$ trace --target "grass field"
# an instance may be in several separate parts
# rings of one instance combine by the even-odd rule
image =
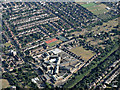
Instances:
[[[58,36],[58,38],[62,41],[67,41],[67,39],[66,38],[62,36]]]
[[[104,14],[96,15],[103,20],[105,20],[111,18],[111,14],[108,14],[104,13],[106,14],[102,13]]]
[[[77,55],[82,57],[82,59],[86,60],[86,61],[90,59],[91,57],[95,55],[96,54],[89,50],[86,50],[82,47],[76,47],[69,50]]]
[[[105,13],[103,12],[108,12],[108,10],[106,8],[107,6],[103,4],[97,4],[93,3],[89,3],[88,4],[84,4],[80,5],[84,7],[85,8],[86,8],[94,14],[97,15]]]
[[[118,18],[116,18],[116,19],[108,21],[107,23],[103,23],[103,25],[99,25],[101,26],[97,25],[90,30],[94,32],[94,34],[97,34],[103,31],[106,32],[108,32],[112,30],[113,29],[115,29],[113,27],[117,25],[118,25]],[[89,43],[92,45],[97,45],[101,47],[104,49],[105,47],[102,45],[98,45],[98,43],[103,42],[104,42],[104,40],[100,40],[92,41],[92,37],[91,39],[86,40],[91,42]],[[118,36],[113,37],[115,36],[111,36],[112,40],[113,39],[116,37]]]
[[[52,47],[53,46],[60,43],[61,42],[63,41],[58,40],[54,42],[48,44],[48,46]]]
[[[104,24],[100,26],[98,25],[97,25],[94,27],[93,27],[91,31],[94,31],[94,33],[98,33],[102,31],[108,32],[112,30],[110,29],[113,29],[114,26],[118,25],[118,19],[113,19],[115,20],[111,20],[106,23],[102,23]]]
[[[4,45],[7,47],[8,47],[12,44],[10,43],[5,43]]]
[[[4,79],[0,79],[0,83],[2,87],[2,88],[6,88],[11,86],[10,85],[8,81],[9,80]],[[3,84],[1,84],[1,83],[2,83]]]
[[[103,23],[103,25],[96,25],[96,26],[91,28],[89,32],[88,29],[89,31],[89,28],[84,31],[81,32],[82,35],[85,35],[85,33],[92,32],[94,32],[94,34],[97,34],[103,31],[106,32],[112,31],[110,30],[115,28],[112,28],[117,25],[118,25],[118,18],[115,19],[111,20],[106,23]]]
[[[83,31],[76,31],[69,34],[72,34],[70,35],[74,34],[76,36],[81,35],[82,32],[83,34]]]
[[[82,6],[86,8],[95,6],[97,4],[93,3],[89,3],[87,4],[82,4]]]
[[[76,3],[81,4],[79,5],[86,4],[86,2],[77,2],[76,0]]]
[[[117,25],[118,25],[118,20],[120,19],[117,18],[112,20],[111,20],[106,23],[103,23],[103,25],[96,25],[94,28],[93,26],[90,30],[89,28],[85,30],[78,32],[78,31],[70,33],[71,35],[74,34],[77,36],[78,34],[83,35],[87,34],[85,33],[93,32],[94,36],[96,34],[98,34],[103,31],[106,32],[108,32],[112,30],[113,29],[115,29],[113,27]],[[106,48],[102,45],[98,45],[98,43],[103,42],[105,41],[103,40],[98,40],[94,41],[94,38],[90,37],[88,37],[86,41],[89,42],[90,42],[91,45],[97,45],[103,48],[103,49]],[[117,37],[119,36],[111,36],[112,40]]]

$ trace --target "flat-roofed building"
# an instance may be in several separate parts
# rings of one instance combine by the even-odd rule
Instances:
[[[63,51],[57,48],[55,49],[54,49],[51,51],[55,54],[57,54]]]
[[[64,62],[59,65],[63,66],[69,66],[69,62]]]

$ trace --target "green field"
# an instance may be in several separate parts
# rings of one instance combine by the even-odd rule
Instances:
[[[113,27],[117,25],[118,25],[118,18],[111,20],[105,23],[102,24],[104,25],[97,25],[90,30],[95,32],[93,33],[97,33],[95,34],[102,32],[103,31],[108,32],[112,30],[113,29],[115,29]]]
[[[52,47],[53,46],[60,43],[61,42],[63,41],[58,40],[54,42],[48,44],[48,46]]]
[[[92,7],[96,5],[95,3],[91,3],[87,4],[83,4],[80,6],[86,7],[84,8]]]
[[[67,41],[67,39],[66,38],[62,36],[58,36],[58,38],[62,41]]]
[[[12,44],[10,43],[5,43],[4,45],[7,47],[8,47]]]
[[[94,14],[97,15],[103,14],[104,12],[108,12],[108,10],[106,8],[107,6],[103,4],[97,4],[93,3],[89,3],[88,4],[84,4],[80,5],[84,7],[85,8],[86,8]]]
[[[82,57],[82,59],[86,60],[86,61],[90,59],[91,57],[95,55],[96,54],[89,50],[86,50],[82,47],[76,47],[69,50],[77,55]]]

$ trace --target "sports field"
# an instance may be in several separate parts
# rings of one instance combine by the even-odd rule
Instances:
[[[58,38],[62,41],[67,41],[67,39],[66,38],[62,36],[58,36]]]
[[[53,42],[52,42],[47,45],[51,47],[53,46],[60,43],[61,42],[63,41],[58,40]]]
[[[80,5],[84,7],[85,8],[86,8],[94,14],[97,15],[102,14],[106,12],[108,12],[108,10],[106,8],[107,6],[103,4],[90,3],[86,4],[84,4]]]
[[[47,44],[57,41],[57,39],[55,38],[52,39],[44,42],[48,43]]]
[[[51,47],[55,45],[61,43],[59,42],[63,42],[62,41],[55,38],[51,39],[50,39],[44,42],[48,44],[47,45]]]
[[[89,3],[87,4],[82,4],[82,6],[86,8],[95,6],[97,4],[93,3]]]
[[[96,54],[89,50],[86,50],[82,47],[76,47],[69,50],[77,55],[82,57],[82,59],[86,60],[86,61],[90,59],[91,57],[95,55]]]

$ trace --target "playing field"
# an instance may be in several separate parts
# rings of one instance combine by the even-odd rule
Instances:
[[[58,38],[62,41],[67,41],[67,39],[66,38],[62,36],[58,36]]]
[[[48,43],[47,44],[57,41],[57,39],[55,38],[52,39],[44,42]]]
[[[86,8],[95,6],[97,4],[93,3],[89,3],[87,4],[82,4],[82,6]]]
[[[97,15],[102,14],[106,12],[108,12],[108,10],[106,8],[107,6],[103,4],[97,4],[93,3],[89,3],[88,4],[84,4],[80,5],[84,7],[85,8],[86,8],[94,14]]]
[[[90,59],[91,57],[95,55],[96,54],[89,50],[86,50],[82,47],[76,47],[69,50],[77,55],[82,57],[82,59],[86,60],[86,61]]]
[[[63,41],[58,40],[57,41],[49,43],[48,46],[52,47],[53,46],[60,43],[61,42]]]
[[[3,89],[4,88],[10,87],[9,83],[7,79],[0,79],[0,85],[1,83],[0,87],[1,85]]]

